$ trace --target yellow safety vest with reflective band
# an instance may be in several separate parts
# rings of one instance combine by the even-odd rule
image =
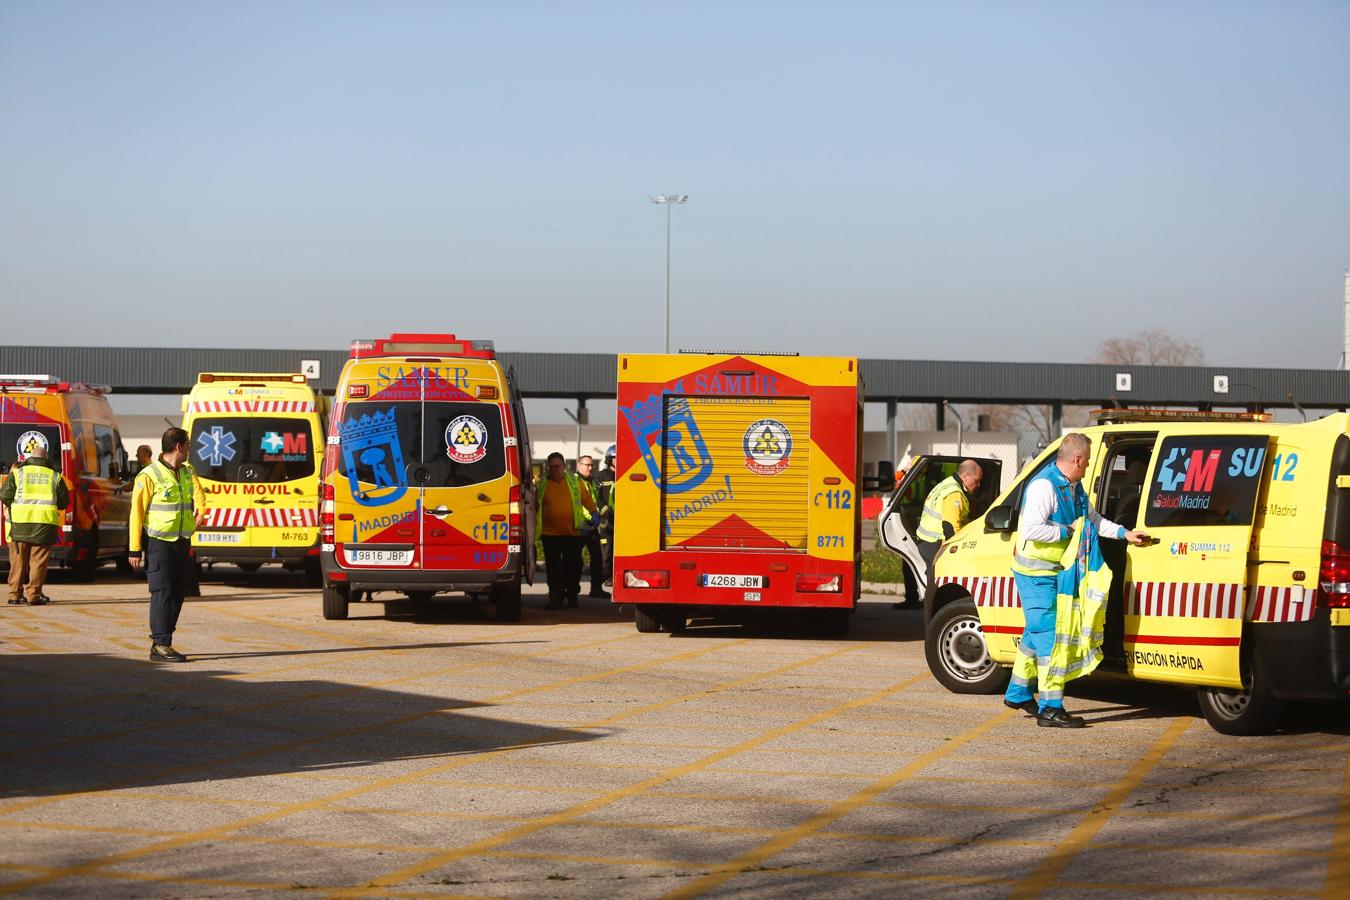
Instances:
[[[939,483],[926,498],[919,523],[914,534],[921,541],[939,543],[945,539],[943,524],[942,508],[947,498],[953,494],[957,494],[959,502],[959,521],[952,525],[958,529],[964,524],[969,512],[969,501],[962,486],[957,477],[953,475]]]
[[[1020,526],[1015,543],[1012,571],[1031,576],[1052,576],[1063,569],[1062,558],[1071,540],[1074,521],[1086,513],[1086,496],[1080,483],[1069,481],[1052,462],[1042,473],[1033,478],[1031,483],[1042,479],[1050,482],[1055,492],[1056,506],[1049,519],[1049,524],[1060,526],[1062,537],[1055,541],[1038,541],[1026,538],[1022,535]]]
[[[153,490],[144,525],[145,534],[152,538],[170,542],[190,537],[196,531],[193,507],[193,481],[195,474],[190,464],[183,463],[176,474],[160,460],[156,460],[142,471],[153,483]]]
[[[573,521],[573,529],[579,533],[589,517],[580,497],[580,477],[572,473],[564,473],[564,479],[567,485],[572,505]],[[546,485],[542,485],[537,494],[536,527],[536,535],[543,535],[543,501]]]
[[[63,511],[55,504],[56,480],[62,477],[59,472],[42,465],[33,464],[15,467],[11,472],[11,478],[15,479],[15,495],[10,508],[10,520],[16,524],[24,523],[58,526],[62,523]]]

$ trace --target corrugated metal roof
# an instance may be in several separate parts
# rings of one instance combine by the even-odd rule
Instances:
[[[1350,372],[1335,370],[1238,368],[1218,366],[1181,367],[873,359],[860,361],[869,400],[894,398],[904,402],[951,402],[1103,404],[1259,405],[1274,407],[1338,408],[1350,406]],[[285,350],[194,348],[0,346],[0,374],[51,374],[68,380],[110,384],[117,393],[184,393],[203,371],[299,372],[302,359],[320,361],[319,388],[331,392],[348,354],[346,350]],[[615,397],[617,356],[609,354],[501,353],[502,362],[515,368],[519,385],[526,397]],[[1129,390],[1117,387],[1120,375],[1128,375]],[[1227,385],[1227,393],[1215,390],[1217,377]]]

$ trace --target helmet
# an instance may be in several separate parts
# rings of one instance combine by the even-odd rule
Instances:
[[[605,458],[612,458],[616,456],[616,445],[611,445],[606,449],[605,454]]]

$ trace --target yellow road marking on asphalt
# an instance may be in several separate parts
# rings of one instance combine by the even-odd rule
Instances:
[[[40,653],[44,653],[48,651],[31,639],[22,638],[15,636],[7,636],[0,640],[0,642],[6,642],[11,643],[25,652]]]
[[[415,782],[430,775],[477,763],[482,759],[530,746],[537,746],[546,741],[542,738],[512,747],[498,749],[399,775],[382,778],[324,797],[294,803],[284,807],[220,825],[187,833],[149,845],[104,856],[51,871],[43,875],[0,885],[0,894],[14,893],[41,884],[63,879],[93,874],[115,864],[230,834],[251,826],[271,822],[284,817],[321,808],[337,802],[392,787]],[[645,668],[652,668],[700,656],[745,643],[749,638],[712,644],[671,656],[664,656],[642,663],[581,677],[561,680],[556,684],[563,686]],[[334,738],[400,724],[438,714],[441,709],[416,713],[390,723],[381,723],[291,743],[302,746]],[[0,813],[11,813],[28,807],[22,803],[0,809]],[[231,759],[255,755],[273,750],[241,753]],[[183,769],[203,768],[203,764],[194,764]],[[535,686],[532,691],[542,690],[545,686]]]
[[[876,797],[928,766],[1013,719],[1017,713],[1013,710],[1005,710],[937,747],[915,758],[907,764],[811,817],[805,822],[786,830],[770,840],[728,862],[715,866],[709,874],[671,893],[667,897],[690,898],[699,896],[733,878],[746,868],[758,866],[777,854],[824,829],[829,825],[861,807],[874,804]]]
[[[261,639],[231,635],[222,635],[218,639],[222,641],[239,644],[252,648],[260,648],[264,650],[279,648],[285,650],[300,651],[306,649],[298,645],[275,640]]]
[[[119,620],[128,621],[137,618],[134,614],[127,611],[114,608],[86,607],[73,608],[75,613],[101,620]]]
[[[539,817],[534,821],[434,856],[371,881],[371,887],[390,886],[461,859],[478,854],[556,825],[566,823],[611,804],[640,794],[689,774],[704,770],[724,760],[849,710],[877,702],[900,692],[928,675],[924,673],[864,697],[855,699],[789,724],[775,728],[759,736],[681,766],[673,768],[632,785],[617,789],[559,812]],[[354,893],[361,894],[363,890],[357,889]]]
[[[1065,881],[1058,881],[1055,887],[1070,890],[1097,890],[1113,892],[1162,893],[1255,896],[1275,896],[1280,897],[1319,896],[1317,891],[1254,888],[1245,886],[1224,885],[1208,886],[1186,886],[1161,883],[1108,883]]]
[[[1323,895],[1329,897],[1344,897],[1350,895],[1350,755],[1348,755],[1342,774],[1343,779],[1339,795],[1339,807],[1335,817],[1335,825],[1332,838],[1331,855],[1324,883]]]
[[[65,634],[79,634],[78,630],[55,619],[29,620],[14,618],[8,623],[26,632],[38,634],[49,633],[53,631]]]
[[[1012,894],[1014,898],[1036,897],[1053,886],[1078,853],[1087,846],[1120,807],[1175,745],[1192,723],[1192,719],[1182,718],[1173,722],[1115,786],[1108,792],[1046,857],[1037,868],[1015,885]]]

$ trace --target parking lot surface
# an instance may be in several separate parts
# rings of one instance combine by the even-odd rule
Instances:
[[[3,730],[0,744],[0,892],[39,896],[225,896],[303,891],[332,896],[983,896],[1350,895],[1350,712],[1319,703],[1295,709],[1283,734],[1245,740],[1211,732],[1187,692],[1096,678],[1071,686],[1070,709],[1090,718],[1085,731],[1042,729],[994,697],[950,695],[926,671],[920,613],[892,610],[889,598],[865,597],[848,640],[803,639],[790,622],[694,627],[681,636],[637,634],[628,613],[584,597],[581,610],[546,612],[536,588],[520,624],[496,623],[490,608],[448,598],[423,611],[402,600],[354,604],[349,621],[323,621],[318,594],[290,575],[264,572],[213,580],[184,609],[175,645],[192,658],[185,666],[148,662],[146,585],[104,573],[95,584],[51,583],[52,606],[0,610]]]

